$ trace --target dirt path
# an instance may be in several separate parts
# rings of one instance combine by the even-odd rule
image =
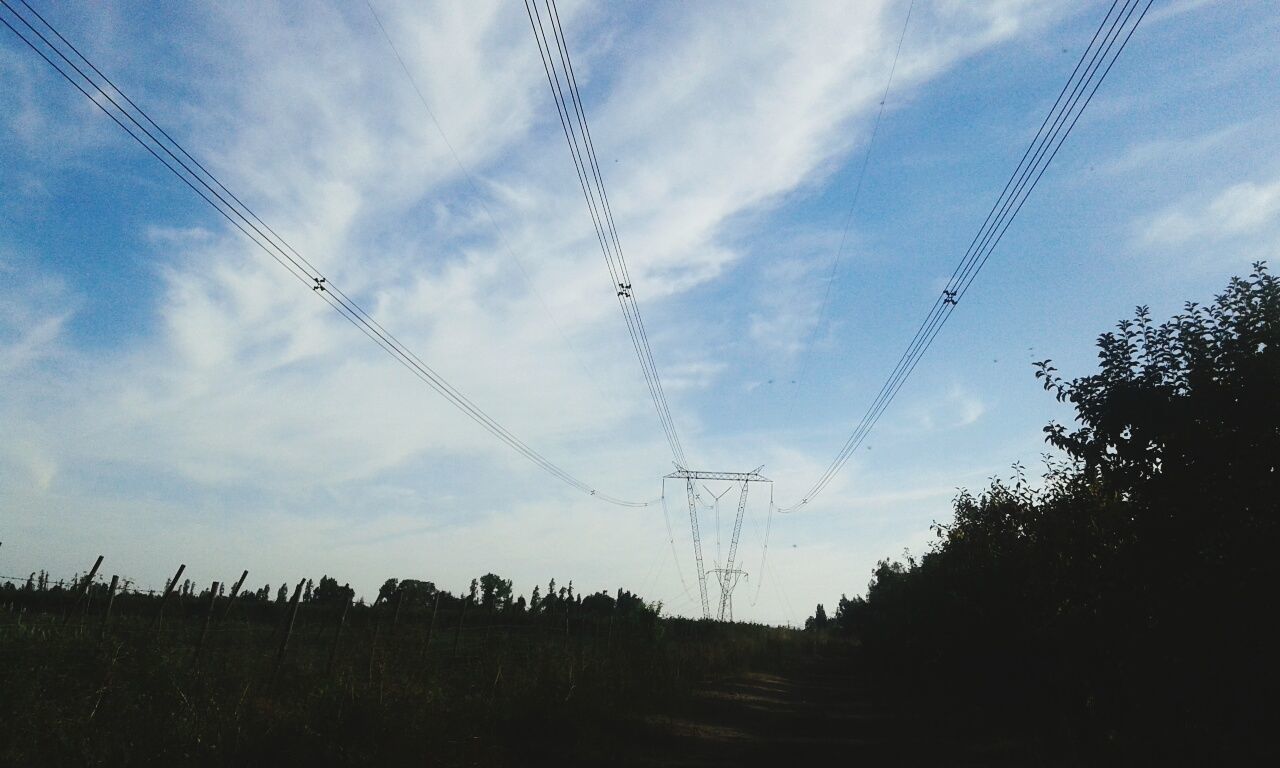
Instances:
[[[785,675],[751,673],[708,684],[674,711],[651,715],[631,727],[596,760],[619,766],[732,766],[777,765],[780,760],[809,762],[841,755],[886,756],[897,735],[893,722],[870,701],[850,669],[815,666]]]
[[[608,755],[596,755],[598,763],[636,768],[655,766],[770,766],[776,768],[840,760],[840,764],[895,765],[991,765],[1005,763],[1009,755],[999,748],[980,749],[975,745],[942,745],[928,729],[888,710],[873,697],[852,667],[827,663],[782,675],[751,673],[705,686],[676,711],[650,716],[610,747]]]

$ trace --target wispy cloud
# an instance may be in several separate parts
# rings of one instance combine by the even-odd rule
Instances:
[[[154,68],[142,52],[116,79],[147,82],[145,105],[278,230],[452,382],[529,443],[611,493],[651,499],[668,465],[562,142],[523,13],[507,4],[378,4],[393,35],[502,232],[500,239],[362,7],[202,6],[193,11],[203,32],[167,70],[183,89],[166,91],[129,66]],[[428,391],[241,239],[185,216],[160,212],[139,227],[140,239],[178,254],[160,266],[156,310],[134,332],[97,347],[75,348],[65,330],[76,302],[69,296],[15,319],[0,351],[0,422],[18,425],[0,458],[6,498],[21,499],[24,531],[33,536],[86,535],[131,520],[135,552],[159,540],[209,550],[209,567],[258,558],[285,567],[339,570],[370,580],[434,557],[431,571],[461,578],[481,551],[520,578],[543,580],[551,566],[611,584],[619,568],[642,573],[665,542],[653,511],[606,513],[592,499],[571,497]],[[580,74],[618,223],[656,343],[664,350],[670,395],[684,402],[715,384],[725,368],[715,347],[688,339],[680,318],[665,318],[663,305],[739,266],[747,255],[725,232],[729,221],[762,213],[828,178],[862,141],[881,90],[903,4],[709,5],[656,13],[633,35],[606,28],[597,40],[581,5],[564,9],[571,44],[584,43]],[[894,87],[907,92],[1050,14],[1028,1],[919,7]],[[752,333],[792,348],[816,320],[811,311],[787,314],[780,303],[752,319]],[[50,99],[24,84],[14,129],[28,143],[40,144]],[[823,461],[771,445],[766,452],[795,488],[813,479]],[[933,425],[967,424],[983,415],[980,401],[955,397],[926,415]],[[52,168],[127,145],[116,137],[61,146]],[[759,271],[762,282],[803,280],[804,264],[783,262]],[[4,72],[23,84],[47,77],[4,50]],[[611,547],[609,558],[585,547],[572,556],[557,544],[569,536]],[[732,446],[701,452],[732,466],[743,449]],[[55,378],[39,367],[57,349],[65,365]],[[695,443],[703,426],[690,415],[681,425]],[[19,307],[36,307],[37,287],[26,287]],[[122,46],[145,46],[145,39],[110,40]]]
[[[937,400],[926,402],[918,402],[904,408],[904,415],[917,429],[929,432],[966,427],[976,423],[986,413],[987,407],[980,398],[957,385],[953,385]]]
[[[1257,234],[1270,228],[1280,217],[1280,180],[1266,182],[1244,181],[1223,189],[1208,199],[1190,200],[1173,206],[1149,218],[1140,225],[1139,238],[1146,245],[1179,245],[1195,240],[1222,240]]]

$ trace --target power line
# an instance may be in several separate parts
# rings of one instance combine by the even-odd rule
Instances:
[[[666,440],[677,463],[686,467],[687,462],[653,356],[647,332],[644,325],[602,176],[569,52],[555,3],[551,0],[545,0],[547,20],[546,26],[535,0],[525,0],[525,6],[560,123],[604,260],[647,386]]]
[[[868,409],[835,458],[799,502],[779,511],[792,512],[807,504],[824,489],[862,443],[900,390],[970,287],[1063,144],[1131,38],[1154,0],[1147,0],[1136,20],[1132,20],[1142,0],[1126,0],[1117,13],[1118,0],[1114,0],[1072,73],[948,282]]]
[[[473,175],[448,137],[430,104],[373,4],[371,0],[366,0],[366,4],[379,30],[446,147],[507,254],[516,265],[526,285],[539,303],[587,380],[591,381],[599,387],[595,377],[583,361],[581,356],[536,285],[523,260],[511,245],[484,197]]]
[[[652,353],[647,334],[635,295],[629,271],[618,235],[611,207],[603,180],[570,55],[554,0],[548,0],[546,4],[554,25],[557,45],[586,151],[591,165],[600,207],[605,217],[614,251],[622,280],[618,285],[618,297],[631,312],[639,342],[638,350],[651,373],[651,393],[655,393],[655,404],[667,424],[673,447],[673,456],[682,464],[687,464]]]
[[[773,514],[775,507],[772,485],[770,488],[770,496],[765,529],[763,540],[761,563],[759,571],[762,575],[765,568]],[[755,595],[750,604],[753,608],[759,600],[760,590],[763,585],[763,576],[757,582],[757,587]]]
[[[103,81],[99,83],[6,0],[0,3],[73,72],[56,62],[44,49],[1,15],[0,21],[163,165],[262,250],[366,336],[475,423],[553,476],[583,492],[613,504],[635,507],[647,506],[653,502],[631,502],[602,493],[557,465],[515,436],[444,379],[357,304],[250,209],[172,137],[25,0],[20,1],[54,36]],[[125,108],[110,92],[117,94],[134,111]]]
[[[1011,220],[1010,205],[1015,197],[1024,189],[1026,180],[1030,178],[1040,160],[1045,156],[1044,152],[1061,130],[1065,116],[1073,110],[1090,79],[1097,71],[1101,56],[1105,56],[1123,29],[1120,22],[1129,18],[1136,5],[1121,10],[1112,22],[1112,27],[1104,37],[1103,45],[1093,50],[1093,55],[1085,69],[1085,74],[1076,84],[1061,111],[1057,110],[1082,65],[1090,55],[1093,44],[1111,17],[1109,11],[1073,73],[1024,156],[986,220],[971,244],[970,249],[955,270],[947,288],[940,295],[914,338],[868,411],[838,457],[814,488],[821,490],[839,468],[857,448],[893,398],[938,333],[958,301],[958,297],[967,289],[976,273],[974,266],[985,262],[985,257],[980,263],[977,259],[987,245],[994,247],[989,235],[1003,224],[1005,230]],[[1027,196],[1023,195],[1012,212],[1014,216]],[[1052,119],[1052,126],[1049,133],[1044,133],[1044,128]],[[1046,163],[1035,177],[1036,182],[1043,173]],[[806,502],[802,502],[784,511],[791,511]],[[812,490],[805,498],[810,498],[817,492]],[[1100,78],[1094,86],[1094,92],[1101,82]],[[1013,193],[1005,199],[1011,188]],[[986,249],[986,256],[990,255],[990,249]],[[1026,164],[1029,155],[1033,160]],[[1074,125],[1074,119],[1068,129]],[[1056,146],[1061,146],[1061,139]],[[1026,188],[1028,195],[1031,188]]]
[[[811,331],[805,345],[800,368],[792,392],[787,414],[787,422],[793,410],[808,367],[817,333],[823,326],[836,276],[848,238],[855,212],[883,116],[896,69],[916,0],[911,0],[902,28],[892,61],[884,90],[856,181],[849,209],[844,222],[841,238],[830,268],[817,321]]]
[[[678,552],[674,540],[673,531],[670,520],[670,515],[665,496],[665,478],[663,484],[663,495],[660,497],[669,541],[673,558],[682,589],[686,597],[693,598],[684,576],[679,560]]]

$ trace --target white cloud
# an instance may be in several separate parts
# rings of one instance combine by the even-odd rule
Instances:
[[[1209,200],[1187,201],[1174,205],[1140,223],[1139,239],[1146,245],[1179,245],[1195,240],[1216,240],[1236,238],[1266,231],[1280,216],[1280,180],[1261,183],[1247,181],[1235,184],[1219,192]]]
[[[131,520],[131,536],[105,538],[152,581],[164,575],[139,553],[158,542],[229,571],[254,560],[284,571],[342,571],[373,585],[388,572],[428,571],[443,580],[488,567],[528,580],[579,574],[602,588],[643,574],[665,542],[654,508],[616,511],[559,488],[412,378],[238,235],[206,231],[188,221],[155,220],[141,233],[179,255],[160,271],[163,290],[148,328],[109,347],[73,348],[66,325],[69,300],[3,346],[0,422],[23,425],[0,464],[30,547],[65,533],[73,543]],[[209,38],[188,48],[181,107],[153,114],[179,113],[182,140],[279,232],[457,387],[531,445],[612,494],[651,499],[668,462],[566,156],[523,14],[507,4],[378,5],[383,18],[504,234],[499,240],[378,33],[360,7],[279,9],[260,4],[200,7]],[[721,276],[744,256],[724,240],[727,221],[761,212],[826,178],[861,140],[883,84],[903,5],[887,3],[694,7],[654,18],[651,45],[633,48],[619,31],[585,48],[580,73],[618,224],[656,347],[663,349],[669,394],[678,400],[710,387],[725,368],[714,348],[689,343],[680,318],[664,319],[664,301]],[[905,92],[1044,16],[1043,7],[1002,2],[919,7],[894,90]],[[773,445],[759,447],[793,489],[815,477],[823,462]],[[756,333],[796,338],[815,318],[759,317]],[[701,426],[690,409],[675,401],[686,443],[698,444]],[[731,467],[744,453],[736,446],[690,450]],[[41,349],[68,357],[57,377],[40,370]],[[587,34],[580,7],[563,17],[571,38]],[[982,414],[967,400],[948,405],[965,424]],[[853,465],[828,491],[836,495],[857,473]],[[834,549],[809,565],[839,560]]]
[[[928,402],[918,402],[904,408],[904,417],[918,429],[925,431],[956,429],[975,424],[986,412],[986,406],[981,399],[957,385],[953,385],[938,399]]]

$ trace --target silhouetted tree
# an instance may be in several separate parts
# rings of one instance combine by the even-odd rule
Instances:
[[[399,589],[402,593],[402,598],[407,606],[425,607],[433,601],[438,590],[433,582],[413,579],[404,579],[399,584]]]
[[[339,585],[335,578],[324,575],[320,580],[312,594],[311,599],[317,603],[327,605],[341,605],[354,596],[354,590],[347,584]]]
[[[1248,763],[1263,736],[1261,692],[1280,688],[1269,637],[1270,604],[1280,571],[1273,549],[1280,516],[1280,282],[1259,263],[1248,279],[1235,279],[1209,306],[1187,305],[1182,313],[1157,326],[1146,307],[1098,339],[1099,372],[1065,381],[1047,359],[1036,366],[1046,389],[1075,408],[1075,426],[1048,425],[1045,438],[1067,458],[1048,461],[1042,484],[1035,488],[1016,464],[1011,480],[994,480],[981,494],[959,493],[952,522],[933,526],[938,539],[921,561],[879,562],[865,599],[841,600],[835,625],[859,638],[875,666],[898,685],[976,712],[975,704],[1003,711],[1005,722],[1058,723],[1066,743],[1126,756],[1133,761]]]
[[[600,615],[608,615],[612,612],[616,603],[615,599],[606,592],[603,591],[586,596],[582,600],[581,606],[585,612]]]
[[[512,581],[503,579],[492,573],[487,573],[479,579],[479,584],[481,599],[481,603],[484,607],[492,609],[504,605],[510,600],[512,593]]]
[[[399,586],[399,581],[394,578],[389,578],[381,585],[374,605],[388,601],[393,597]]]
[[[818,630],[825,629],[828,624],[828,618],[823,604],[818,603],[814,615],[805,620],[805,630]]]

